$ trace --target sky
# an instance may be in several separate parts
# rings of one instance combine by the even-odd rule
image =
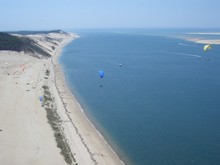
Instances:
[[[220,28],[220,23],[219,19],[220,13],[220,0],[211,0],[207,1],[201,0],[0,0],[0,31],[21,30],[42,30],[63,29],[86,28]]]

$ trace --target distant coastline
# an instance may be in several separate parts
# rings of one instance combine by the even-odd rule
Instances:
[[[184,40],[185,40],[197,43],[204,44],[213,44],[220,45],[220,39],[206,39],[196,38],[192,38],[188,37],[190,38],[184,38]]]
[[[185,33],[189,36],[184,37],[176,37],[187,41],[195,42],[193,43],[206,44],[214,44],[219,45],[220,43],[220,32],[195,32],[191,33]],[[206,35],[219,36],[219,39],[205,39],[207,38],[203,37],[203,34],[204,36]],[[199,35],[199,37],[190,36],[191,35]]]

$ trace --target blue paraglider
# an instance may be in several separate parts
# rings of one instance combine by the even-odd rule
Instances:
[[[43,96],[40,96],[39,99],[42,103],[43,100]]]
[[[104,71],[99,71],[99,75],[101,79],[102,78],[104,77]]]
[[[98,72],[101,79],[104,77],[104,71],[100,71]],[[102,85],[99,86],[102,87]]]

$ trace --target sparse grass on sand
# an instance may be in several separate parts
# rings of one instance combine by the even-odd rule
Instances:
[[[42,106],[44,106],[47,113],[47,116],[48,122],[52,128],[53,129],[55,138],[57,143],[57,148],[58,146],[61,150],[61,155],[63,155],[66,162],[66,163],[70,164],[74,164],[77,165],[75,158],[71,151],[68,143],[66,138],[65,137],[61,123],[62,122],[57,112],[57,109],[55,104],[54,99],[51,94],[48,86],[45,85],[41,87],[44,89],[44,94],[42,104]]]

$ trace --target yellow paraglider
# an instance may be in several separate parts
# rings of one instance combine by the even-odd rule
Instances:
[[[208,48],[210,50],[212,46],[209,44],[208,44],[204,46],[204,50],[205,52]]]

